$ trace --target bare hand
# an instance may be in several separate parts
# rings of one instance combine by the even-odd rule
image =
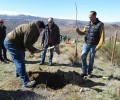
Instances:
[[[80,31],[78,27],[75,28],[77,29],[75,29],[78,34]]]
[[[33,53],[40,53],[42,51],[38,49]]]
[[[60,45],[55,45],[55,48],[59,46]]]
[[[31,58],[32,58],[36,55],[32,54],[28,56],[30,57]]]
[[[35,54],[33,53],[40,53],[42,51],[38,49],[36,51],[32,52],[30,52],[32,56],[33,55]]]
[[[101,48],[99,47],[95,49],[95,53],[96,52]]]
[[[31,51],[29,57],[32,58],[34,57],[34,53],[32,52]]]

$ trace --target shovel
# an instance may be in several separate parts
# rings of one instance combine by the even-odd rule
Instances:
[[[59,45],[55,46],[49,47],[48,48],[43,50],[43,48],[41,51],[53,49],[54,47],[54,51],[59,55],[60,55],[60,52]]]
[[[54,48],[54,50],[59,56],[60,54],[60,52],[59,45],[55,46],[49,47],[46,49],[42,49],[40,50],[41,52],[45,50],[49,50]],[[32,58],[34,57],[34,54],[33,54],[28,57]]]

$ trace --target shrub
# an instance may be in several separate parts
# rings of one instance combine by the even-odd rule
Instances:
[[[100,51],[102,55],[106,60],[111,61],[111,54],[112,56],[113,43],[115,42],[108,40],[106,42],[102,47]],[[115,52],[114,57],[114,63],[118,65],[120,65],[120,44],[116,44]]]
[[[75,58],[75,53],[74,49],[70,51],[69,50],[69,55],[70,53],[69,58],[70,62],[74,65],[81,65],[82,61],[81,63],[81,57],[79,56],[79,52],[78,54]]]

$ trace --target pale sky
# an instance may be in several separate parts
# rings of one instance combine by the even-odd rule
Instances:
[[[11,15],[24,14],[37,16],[42,17],[46,17],[46,18],[50,17],[64,19],[75,19],[76,17],[75,2],[76,2],[78,10],[78,20],[87,21],[89,20],[88,15],[91,10],[95,10],[96,11],[98,15],[97,16],[101,21],[106,22],[115,22],[119,21],[120,23],[120,0],[0,0],[0,14],[7,14]]]

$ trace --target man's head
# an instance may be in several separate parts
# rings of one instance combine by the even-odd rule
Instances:
[[[48,20],[48,24],[49,28],[51,28],[54,22],[54,20],[51,16]]]
[[[94,11],[90,11],[89,16],[90,19],[93,23],[96,19],[97,13]]]
[[[0,21],[0,26],[3,26],[4,22],[1,18]]]
[[[45,25],[43,21],[37,21],[36,24],[39,31],[40,32],[44,31],[42,30],[45,29]]]

